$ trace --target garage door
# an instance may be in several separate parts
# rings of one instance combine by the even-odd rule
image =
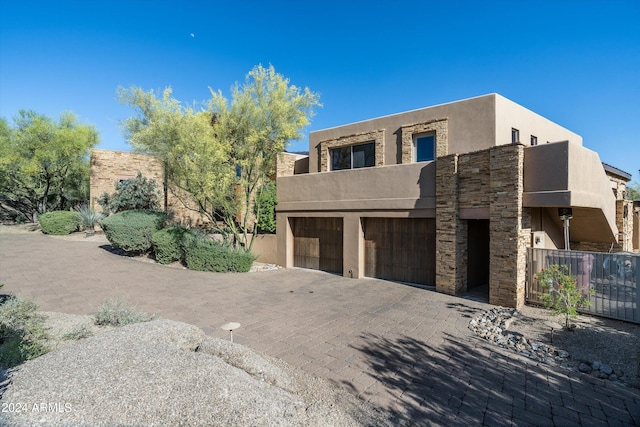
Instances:
[[[343,270],[343,222],[341,218],[310,217],[312,218],[290,218],[294,239],[294,266],[299,267],[313,269],[342,274]]]
[[[365,276],[426,285],[435,285],[435,219],[417,218],[363,218],[363,224],[365,239]]]

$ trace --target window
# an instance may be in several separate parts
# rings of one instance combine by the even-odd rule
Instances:
[[[426,135],[418,135],[413,137],[413,145],[414,143],[413,152],[413,160],[416,162],[431,161],[435,159],[435,134],[428,134]]]
[[[520,141],[519,134],[519,130],[514,128],[512,128],[511,133],[511,142],[514,143],[519,143]]]
[[[331,170],[339,170],[360,168],[367,167],[371,167],[375,165],[375,143],[373,142],[362,144],[335,148],[330,150],[331,164]]]
[[[537,145],[537,137],[533,135],[531,135],[530,143],[532,147],[533,146]]]

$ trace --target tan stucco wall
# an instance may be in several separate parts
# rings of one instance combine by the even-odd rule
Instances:
[[[431,209],[431,218],[435,215],[433,211],[435,207],[435,162],[422,162],[405,165],[396,165],[381,167],[298,175],[287,177],[279,177],[277,181],[278,211],[314,211],[337,210],[400,210]]]
[[[616,220],[616,200],[611,189],[610,181],[605,172],[597,153],[579,145],[569,142],[554,143],[525,148],[524,183],[524,192],[523,202],[525,207],[573,207],[573,218],[571,222],[572,240],[596,242],[613,242],[617,237],[618,232]],[[560,218],[556,215],[552,215],[559,224]]]
[[[459,154],[477,151],[498,145],[511,144],[511,128],[519,129],[522,144],[529,145],[531,135],[537,136],[539,145],[549,142],[568,141],[573,144],[582,145],[582,137],[498,94],[491,94],[482,96],[377,118],[310,133],[309,150],[310,173],[328,169],[321,169],[319,157],[327,149],[326,145],[321,148],[323,141],[334,141],[349,135],[355,135],[384,130],[384,166],[403,163],[402,139],[403,135],[402,129],[423,123],[436,122],[446,123],[447,141],[446,150],[439,153],[448,154]]]
[[[498,94],[494,94],[495,99],[496,117],[496,130],[495,145],[511,144],[511,128],[519,129],[520,141],[524,146],[530,146],[530,139],[531,135],[537,136],[538,140],[538,145],[543,145],[549,142],[553,142],[568,141],[573,144],[582,145],[582,137],[577,134],[526,108]]]

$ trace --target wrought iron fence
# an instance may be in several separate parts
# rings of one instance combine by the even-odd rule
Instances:
[[[640,254],[624,253],[607,253],[572,251],[529,248],[527,254],[527,277],[525,293],[526,302],[534,304],[543,304],[540,296],[546,293],[534,277],[538,273],[552,265],[568,265],[570,275],[576,277],[577,287],[583,291],[584,295],[589,297],[590,306],[579,309],[580,312],[616,319],[640,323],[640,292],[638,288],[640,281]],[[595,291],[592,295],[588,295],[591,288]]]

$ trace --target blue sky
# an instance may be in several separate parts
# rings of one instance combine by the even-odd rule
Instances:
[[[101,135],[100,148],[129,151],[118,124],[133,112],[117,103],[115,93],[118,85],[157,89],[172,85],[175,97],[189,103],[209,100],[209,87],[222,90],[227,96],[232,83],[240,81],[255,64],[272,65],[294,83],[320,93],[323,107],[318,110],[308,131],[496,92],[583,136],[585,146],[598,152],[602,160],[633,174],[635,180],[640,179],[640,1],[620,0],[402,1],[318,0],[292,1],[180,1],[152,0],[66,1],[0,0],[0,116],[10,119],[21,109],[28,109],[57,118],[64,110],[71,110],[84,122],[95,124]],[[290,151],[308,150],[307,139],[292,144]]]

